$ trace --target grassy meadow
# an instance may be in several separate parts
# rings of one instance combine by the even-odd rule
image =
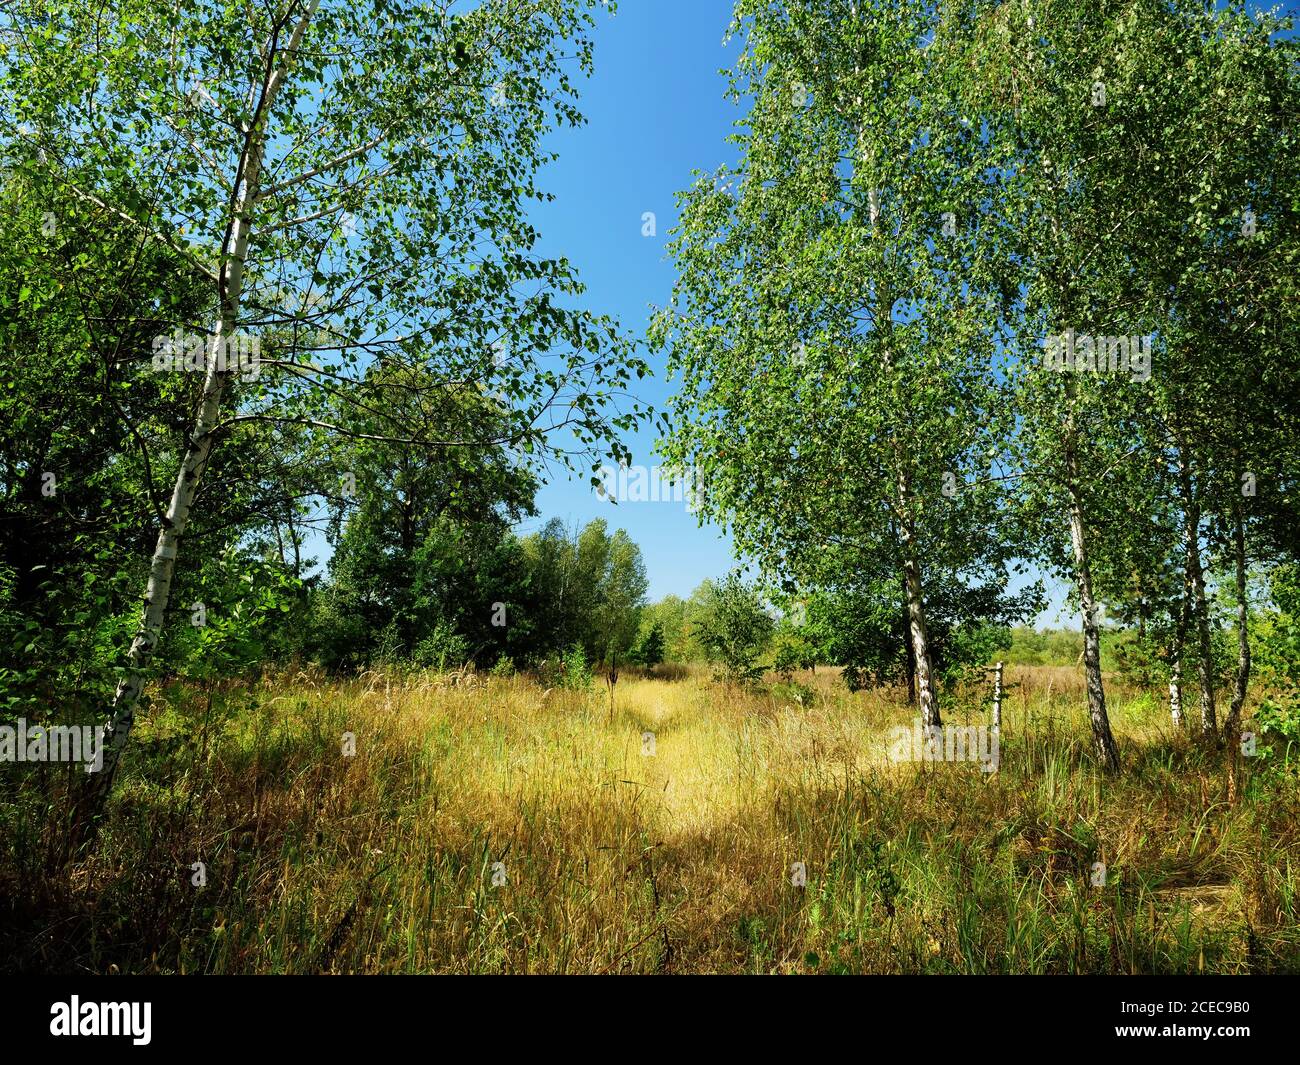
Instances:
[[[1,953],[10,971],[244,973],[1230,973],[1300,971],[1300,797],[1287,774],[1261,772],[1246,758],[1231,802],[1224,757],[1173,731],[1161,701],[1108,681],[1126,773],[1111,779],[1095,771],[1090,754],[1081,669],[1029,665],[1009,671],[999,771],[984,774],[976,763],[891,763],[887,730],[912,718],[902,691],[849,692],[829,669],[755,687],[727,686],[689,668],[619,679],[611,708],[608,686],[549,690],[530,678],[371,672],[349,683],[302,671],[210,688],[177,684],[154,689],[94,857],[61,864],[70,767],[37,766],[4,805]],[[946,724],[981,724],[985,691],[961,691],[945,703]],[[806,867],[806,886],[792,884],[795,862]],[[1106,864],[1106,884],[1094,887],[1096,861]],[[355,736],[355,755],[343,755],[344,733]]]

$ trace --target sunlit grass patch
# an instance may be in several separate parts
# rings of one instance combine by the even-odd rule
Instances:
[[[727,686],[696,670],[672,680],[627,673],[616,686],[611,716],[608,686],[549,690],[529,678],[375,672],[340,683],[302,672],[212,693],[181,685],[156,693],[116,795],[100,854],[38,882],[31,833],[10,840],[12,865],[30,870],[17,913],[47,931],[36,947],[9,935],[11,967],[224,972],[1234,972],[1297,969],[1297,798],[1282,780],[1249,777],[1235,805],[1227,802],[1222,759],[1169,728],[1150,701],[1118,690],[1111,704],[1127,771],[1108,778],[1093,766],[1082,688],[1058,669],[1017,668],[1004,710],[1001,767],[992,774],[971,763],[891,763],[887,731],[914,716],[898,691],[848,692],[828,670],[797,676],[793,685]],[[977,694],[948,703],[954,723],[978,724],[988,711]],[[206,887],[192,885],[193,863],[204,862]]]

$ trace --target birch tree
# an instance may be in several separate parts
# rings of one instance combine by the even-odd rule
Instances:
[[[1237,595],[1239,662],[1230,719],[1239,717],[1249,665],[1245,530],[1251,501],[1262,491],[1274,493],[1282,480],[1271,444],[1288,419],[1279,397],[1293,389],[1294,364],[1281,340],[1294,326],[1295,312],[1281,287],[1295,270],[1298,232],[1294,207],[1297,112],[1294,46],[1272,37],[1287,25],[1271,16],[1177,4],[1144,39],[1150,79],[1161,85],[1159,105],[1137,116],[1149,155],[1168,162],[1146,180],[1157,183],[1131,253],[1144,255],[1146,268],[1132,294],[1146,304],[1165,337],[1165,360],[1153,383],[1146,438],[1167,467],[1181,515],[1184,589],[1176,631],[1190,630],[1199,691],[1200,730],[1207,739],[1217,740],[1218,709],[1207,573],[1216,555],[1230,564]],[[1174,663],[1181,667],[1181,639]]]
[[[1150,27],[1137,8],[1086,8],[1049,0],[989,7],[971,41],[973,77],[967,80],[973,105],[981,108],[1014,178],[1013,230],[1026,296],[1015,339],[1017,408],[1022,418],[1019,455],[1024,474],[1022,499],[1040,522],[1036,542],[1040,560],[1071,578],[1084,636],[1084,666],[1094,752],[1103,768],[1117,770],[1119,757],[1107,713],[1100,654],[1101,607],[1095,583],[1095,542],[1116,499],[1110,478],[1117,465],[1132,461],[1140,449],[1132,434],[1133,415],[1148,384],[1153,341],[1148,320],[1124,299],[1129,272],[1142,269],[1129,238],[1142,224],[1149,184],[1128,185],[1133,168],[1123,165],[1130,153],[1141,154],[1143,122],[1134,120],[1151,102],[1141,41]],[[1116,358],[1116,338],[1123,341],[1123,359]]]
[[[217,448],[239,427],[289,425],[343,432],[327,415],[340,396],[370,416],[372,437],[422,450],[504,444],[526,457],[550,454],[570,464],[627,454],[615,437],[643,412],[621,400],[623,384],[644,369],[614,322],[570,306],[583,290],[568,262],[539,256],[526,205],[545,196],[535,181],[548,129],[580,121],[574,79],[591,70],[595,0],[499,0],[478,4],[417,0],[279,0],[261,6],[217,0],[174,5],[125,0],[105,10],[76,3],[20,0],[1,18],[0,109],[9,136],[70,195],[183,256],[210,291],[215,321],[175,323],[202,338],[199,390],[190,426],[176,449],[173,487],[157,488],[160,517],[139,624],[106,723],[106,756],[91,790],[97,808],[112,786],[157,645],[198,488]],[[455,435],[389,418],[385,389],[404,375],[364,373],[372,362],[419,367],[444,391],[473,390],[493,398],[501,415]],[[256,375],[220,357],[251,339],[262,344]],[[146,350],[134,370],[148,373],[154,364]]]
[[[1129,320],[1146,320],[1161,339],[1161,360],[1137,406],[1131,435],[1141,443],[1141,468],[1154,471],[1158,499],[1142,493],[1129,518],[1171,510],[1176,517],[1175,554],[1183,577],[1171,620],[1171,703],[1178,708],[1184,659],[1195,666],[1201,734],[1215,741],[1218,720],[1213,630],[1207,574],[1217,556],[1236,572],[1239,655],[1231,717],[1238,718],[1249,673],[1245,527],[1252,500],[1284,483],[1274,447],[1289,418],[1282,397],[1294,391],[1294,365],[1283,338],[1295,329],[1294,303],[1285,295],[1297,256],[1297,228],[1294,206],[1297,105],[1293,44],[1273,36],[1287,25],[1275,17],[1175,3],[1120,22],[1129,32],[1115,45],[1141,51],[1139,83],[1111,84],[1109,99],[1136,151],[1109,153],[1104,161],[1118,180],[1094,188],[1092,205],[1116,221],[1107,238],[1125,268],[1123,298]],[[1147,550],[1158,556],[1167,538],[1157,535],[1147,541]]]
[[[941,724],[926,614],[927,580],[1001,563],[994,467],[1008,427],[993,366],[999,309],[1009,285],[998,269],[998,174],[990,169],[981,132],[956,106],[952,90],[964,26],[960,11],[909,2],[770,3],[746,0],[738,5],[734,29],[745,34],[746,48],[731,77],[731,95],[752,105],[735,140],[743,153],[740,164],[700,178],[682,198],[682,219],[672,246],[681,274],[670,305],[658,316],[652,336],[671,348],[670,365],[683,379],[667,453],[682,467],[693,466],[703,486],[701,514],[730,526],[738,548],[758,561],[768,576],[810,588],[833,585],[848,572],[904,589],[920,713],[927,725]]]

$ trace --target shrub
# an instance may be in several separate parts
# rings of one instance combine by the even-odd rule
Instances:
[[[985,667],[1012,647],[1012,631],[1006,626],[983,622],[973,622],[957,626],[950,633],[946,648],[945,660],[941,667],[941,679],[948,687],[954,687],[962,683],[980,682],[983,678]]]
[[[489,672],[491,676],[500,678],[513,676],[516,671],[513,659],[510,656],[502,654],[497,660]]]
[[[816,692],[810,687],[795,681],[791,680],[778,682],[771,686],[771,695],[779,702],[797,704],[802,707],[810,706],[816,698]]]
[[[776,639],[774,649],[773,669],[788,681],[795,670],[810,668],[816,660],[812,644],[799,633],[786,631],[779,634]]]
[[[1300,749],[1300,697],[1293,695],[1265,699],[1255,711],[1254,720],[1261,734],[1271,741],[1269,746],[1257,748],[1256,756],[1266,761],[1278,755],[1282,764],[1288,767],[1294,767],[1293,755]]]
[[[417,645],[414,652],[414,658],[420,666],[434,669],[440,672],[459,667],[465,663],[469,656],[469,648],[466,639],[454,631],[447,622],[440,621],[429,635],[423,638]]]
[[[584,690],[591,686],[592,679],[592,670],[582,644],[576,641],[563,656],[560,682],[563,687],[572,690]]]

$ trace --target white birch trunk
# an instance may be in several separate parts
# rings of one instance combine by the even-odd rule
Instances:
[[[119,683],[105,728],[102,770],[91,777],[90,792],[95,814],[109,793],[124,749],[129,739],[146,677],[146,669],[161,633],[180,546],[197,490],[212,450],[214,430],[220,417],[222,401],[232,374],[230,369],[220,369],[216,354],[237,329],[249,239],[259,190],[266,137],[265,123],[284,80],[285,72],[320,1],[312,0],[297,24],[283,53],[284,63],[270,71],[258,113],[246,135],[243,157],[235,179],[236,202],[221,288],[221,317],[210,346],[199,410],[178,474],[152,558],[141,620],[129,650],[126,674]],[[268,63],[281,57],[271,54]]]
[[[995,732],[1000,735],[1002,716],[1003,680],[1004,663],[1000,661],[995,665],[994,676],[994,685],[992,707],[992,727]]]
[[[1066,462],[1068,482],[1070,532],[1081,608],[1084,645],[1083,653],[1089,711],[1095,753],[1101,765],[1108,771],[1117,771],[1120,765],[1118,751],[1108,720],[1100,661],[1100,643],[1096,600],[1094,596],[1082,504],[1078,487],[1078,471],[1074,443],[1073,414],[1066,426]]]
[[[909,634],[915,662],[917,700],[923,725],[927,727],[942,727],[935,689],[924,602],[920,565],[916,555],[916,541],[908,503],[909,483],[906,474],[900,472],[898,478],[899,527],[902,549],[907,605]]]
[[[1212,656],[1212,645],[1199,542],[1200,530],[1200,505],[1196,499],[1190,471],[1181,456],[1177,464],[1184,500],[1184,530],[1186,557],[1185,568],[1186,586],[1190,591],[1192,616],[1195,622],[1198,641],[1198,674],[1200,690],[1200,729],[1204,738],[1217,740],[1217,728]]]

